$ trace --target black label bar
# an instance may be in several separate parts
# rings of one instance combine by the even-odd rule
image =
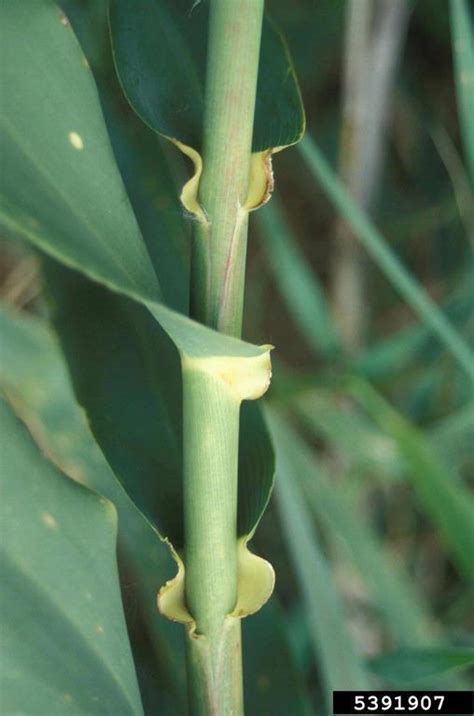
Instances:
[[[387,714],[391,715],[404,714],[422,715],[427,714],[449,714],[461,716],[470,716],[474,713],[473,706],[474,691],[333,691],[333,714],[360,714],[364,715],[377,714]]]

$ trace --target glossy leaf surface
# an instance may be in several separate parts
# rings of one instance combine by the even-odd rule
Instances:
[[[69,480],[46,462],[26,429],[2,400],[0,404],[2,428],[2,589],[0,614],[2,623],[2,706],[9,712],[141,714],[142,709],[123,615],[115,556],[117,519],[115,509],[111,503]]]
[[[140,0],[134,3],[134,13],[129,12],[129,5],[126,0],[112,0],[110,12],[110,20],[116,66],[125,93],[134,109],[148,125],[160,133],[200,151],[203,133],[203,110],[207,47],[208,4],[203,2],[191,4],[186,0]],[[299,90],[286,48],[278,33],[269,21],[265,19],[262,35],[253,142],[253,152],[294,144],[300,138],[304,127],[304,117]]]
[[[156,609],[156,589],[174,574],[175,566],[167,548],[160,541],[151,525],[142,517],[117,480],[93,439],[84,416],[75,400],[61,352],[53,334],[44,322],[17,315],[4,306],[0,311],[0,331],[4,342],[0,374],[0,387],[4,390],[46,454],[70,476],[86,484],[114,501],[119,513],[119,543],[124,555],[128,572],[133,575],[135,587],[141,599],[141,607],[153,644],[161,679],[167,679],[166,686],[176,698],[171,713],[184,713],[184,658],[180,627],[158,616]],[[286,713],[291,703],[294,714],[307,714],[307,707],[303,689],[298,679],[293,657],[286,641],[283,616],[273,600],[259,613],[244,622],[244,656],[246,665],[246,699],[250,713]],[[147,486],[146,475],[142,473],[138,487],[151,494],[151,504],[160,505],[153,490],[160,491],[157,482]],[[272,661],[262,660],[263,653],[272,655]],[[154,697],[159,697],[154,684]],[[43,389],[38,393],[38,383]]]
[[[64,11],[79,41],[94,76],[112,149],[152,263],[159,280],[164,302],[169,306],[181,312],[187,312],[189,285],[189,250],[190,228],[186,223],[165,150],[167,143],[146,126],[131,108],[124,96],[115,71],[108,22],[108,4],[102,0],[60,0],[59,4]]]
[[[128,574],[133,575],[134,587],[141,600],[142,613],[152,636],[154,653],[158,660],[161,678],[167,678],[167,689],[171,690],[178,702],[183,700],[184,678],[184,657],[179,627],[158,616],[155,597],[160,586],[174,575],[176,567],[169,550],[161,540],[152,524],[156,515],[146,519],[125,491],[93,438],[86,418],[76,401],[63,355],[55,337],[47,324],[42,321],[15,314],[5,306],[0,311],[0,329],[3,349],[0,371],[0,387],[32,434],[44,454],[69,477],[89,487],[112,500],[118,511],[118,543]],[[150,502],[156,506],[158,501],[155,494]],[[147,486],[144,479],[141,488],[146,494]],[[158,491],[157,480],[152,485]]]
[[[91,72],[69,25],[63,22],[63,15],[53,3],[44,0],[2,4],[1,11],[4,61],[1,123],[5,138],[2,143],[2,170],[1,222],[10,232],[22,234],[56,256],[67,257],[67,262],[84,266],[84,270],[107,283],[151,299],[159,298],[160,292],[154,272],[114,161]],[[29,32],[20,32],[18,28],[29,28]]]
[[[2,184],[1,222],[7,232],[21,235],[59,261],[97,281],[144,304],[173,340],[181,356],[255,355],[259,350],[205,328],[155,302],[162,294],[157,277],[141,236],[114,160],[91,71],[67,21],[53,3],[43,1],[2,6],[2,18],[7,37],[5,52],[13,70],[6,77],[7,101],[2,104],[2,121],[6,129],[5,154],[7,158],[8,180]],[[251,531],[268,498],[272,477],[272,454],[267,435],[261,431],[253,440],[259,441],[259,453],[270,467],[261,472],[247,468],[241,482],[241,493],[251,490],[242,503],[240,523],[247,533]],[[16,28],[26,23],[39,40],[32,44],[23,36],[17,38]],[[76,319],[80,320],[85,304],[77,300],[69,317],[71,331]],[[30,131],[27,119],[35,107],[34,131]],[[136,336],[127,331],[121,334],[124,341],[137,341]],[[112,350],[103,355],[104,362],[118,358]],[[51,71],[38,77],[39,68],[51,65]],[[92,381],[94,376],[75,377],[76,388],[79,380]],[[154,366],[154,380],[161,369],[158,361]],[[174,479],[171,490],[179,489],[179,482]],[[87,339],[81,350],[88,350],[90,345]],[[149,354],[154,341],[143,350]],[[37,93],[41,83],[41,101]],[[135,354],[143,349],[133,347]],[[122,254],[122,243],[127,244]]]

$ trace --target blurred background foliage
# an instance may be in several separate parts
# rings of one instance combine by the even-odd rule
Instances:
[[[473,663],[472,585],[474,568],[472,495],[474,419],[471,353],[474,335],[473,198],[467,134],[458,111],[450,10],[455,6],[444,0],[267,0],[267,10],[286,36],[299,79],[307,116],[307,136],[302,145],[274,156],[276,190],[272,201],[251,218],[244,338],[274,344],[274,378],[265,407],[277,450],[277,488],[254,540],[254,548],[274,564],[278,583],[270,605],[244,623],[247,684],[252,714],[296,713],[295,692],[303,705],[298,712],[327,712],[332,688],[391,687],[466,687],[471,673],[451,671]],[[137,120],[124,106],[114,130],[120,136],[114,147],[146,240],[158,226],[174,233],[177,244],[185,246],[192,226],[178,204],[178,191],[189,168],[176,151],[154,135],[135,131]],[[121,563],[123,596],[146,709],[155,713],[158,680],[162,713],[181,704],[182,665],[166,669],[155,649],[147,618],[124,555]],[[1,298],[17,310],[48,317],[37,260],[27,246],[2,243]],[[378,242],[402,263],[388,266],[354,223],[350,204],[344,217],[324,179],[330,169],[314,159],[314,142],[379,231]],[[275,647],[260,638],[260,631],[276,611],[284,615]],[[113,89],[104,70],[102,103],[111,113]],[[284,687],[276,689],[282,662],[293,689],[289,704]],[[138,153],[117,152],[121,136]],[[464,17],[464,29],[472,42],[472,18]],[[399,276],[404,267],[414,279],[408,286]],[[450,321],[447,332],[436,308]],[[180,627],[175,626],[172,639],[180,641]]]

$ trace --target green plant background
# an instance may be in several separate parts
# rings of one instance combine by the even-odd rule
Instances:
[[[307,135],[301,146],[274,157],[276,192],[270,203],[251,217],[244,338],[256,344],[272,343],[274,373],[264,412],[276,449],[276,489],[254,537],[253,549],[274,564],[277,575],[275,595],[259,613],[243,621],[245,694],[247,714],[329,714],[333,688],[465,688],[473,681],[472,594],[474,551],[472,492],[474,413],[472,388],[474,323],[472,119],[452,56],[453,30],[473,39],[467,5],[460,0],[418,0],[412,7],[388,115],[384,167],[369,217],[359,213],[335,179],[340,143],[345,2],[269,0],[267,9],[287,40],[301,88],[307,116]],[[91,241],[89,277],[38,253],[5,221],[1,247],[1,385],[9,406],[2,415],[6,449],[2,472],[17,512],[4,515],[5,574],[11,576],[0,613],[6,622],[13,611],[29,634],[11,654],[5,675],[11,704],[18,698],[18,665],[46,705],[58,698],[58,713],[67,713],[77,699],[89,713],[185,713],[182,628],[157,615],[156,591],[174,572],[173,562],[157,536],[157,528],[180,544],[180,444],[174,442],[181,421],[178,352],[147,309],[129,298],[159,277],[161,296],[148,292],[143,301],[162,300],[179,311],[186,311],[190,221],[177,198],[190,169],[179,153],[142,123],[125,102],[114,73],[102,3],[63,1],[62,5],[92,67],[115,156],[135,214],[142,264],[131,247],[109,283],[125,292],[123,296],[91,281],[106,264]],[[356,356],[345,349],[331,309],[330,288],[337,216],[351,223],[365,264],[365,336]],[[259,412],[242,418],[242,429],[262,440],[242,441],[241,463],[244,474],[262,476],[250,499],[243,489],[241,533],[249,532],[266,500],[272,464]],[[72,223],[70,214],[46,215],[51,203],[38,186],[18,201],[65,238]],[[67,638],[77,659],[76,680],[59,668],[62,643]],[[126,197],[106,226],[118,240],[128,215]],[[21,187],[23,164],[12,160],[11,183]],[[51,562],[44,558],[58,533],[65,541]],[[31,472],[38,482],[22,489],[20,479]],[[60,519],[50,521],[51,506],[61,505]],[[30,525],[20,541],[17,534],[20,522]],[[37,647],[46,655],[39,669],[35,657]],[[24,114],[25,137],[35,132]],[[19,643],[20,635],[8,632],[9,644]],[[41,107],[41,82],[38,78],[36,106]],[[89,488],[77,488],[60,470]],[[98,142],[95,171],[102,171]],[[81,553],[75,570],[71,548]],[[118,533],[118,580],[114,547]],[[83,187],[85,201],[95,188]],[[18,601],[19,588],[31,598]],[[85,593],[93,595],[91,612]]]

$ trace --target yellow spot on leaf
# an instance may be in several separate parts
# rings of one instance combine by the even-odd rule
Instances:
[[[69,141],[73,147],[77,150],[82,150],[84,146],[84,143],[82,137],[76,132],[73,131],[68,134]]]
[[[96,633],[99,634],[104,634],[104,628],[100,625],[96,625],[95,630]]]
[[[41,519],[43,523],[48,529],[57,530],[59,527],[57,520],[50,513],[46,512],[45,512],[41,514]]]

